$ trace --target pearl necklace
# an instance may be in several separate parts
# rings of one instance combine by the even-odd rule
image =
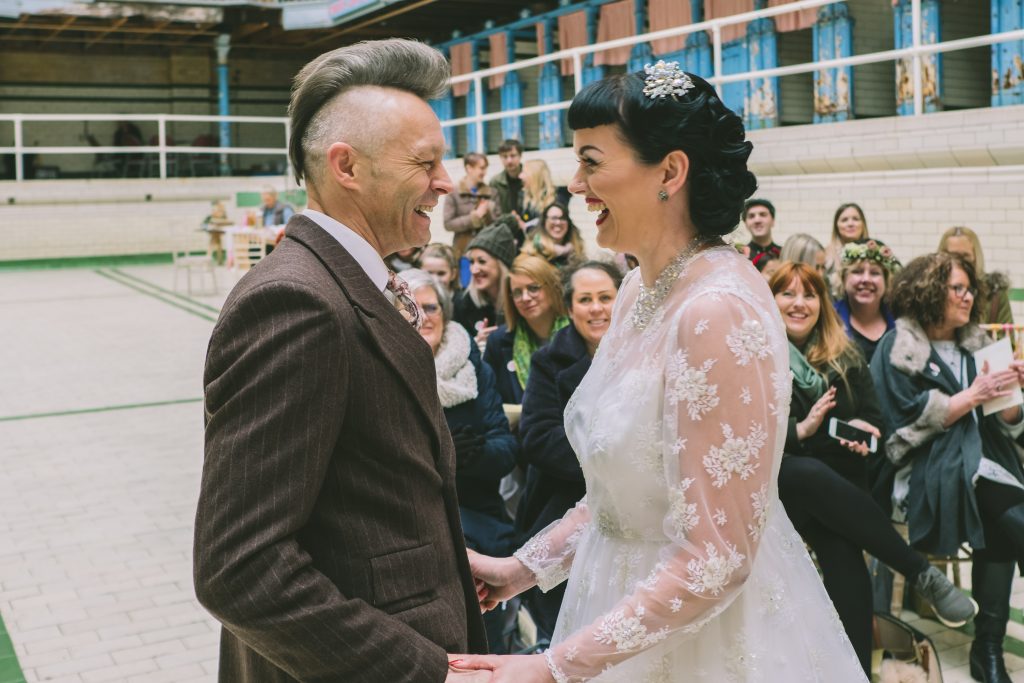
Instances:
[[[652,287],[648,289],[641,281],[638,297],[632,312],[632,324],[636,329],[644,330],[654,317],[667,297],[676,282],[702,247],[720,241],[719,237],[711,236],[696,237],[686,245],[661,272]]]

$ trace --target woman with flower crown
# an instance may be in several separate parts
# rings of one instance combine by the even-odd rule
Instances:
[[[836,311],[843,323],[847,335],[861,351],[866,362],[870,363],[881,337],[895,326],[895,321],[886,304],[886,296],[892,276],[900,267],[890,248],[873,240],[847,243],[840,253],[839,280],[842,292],[835,302]]]
[[[496,656],[450,655],[453,669],[491,669],[493,682],[675,681],[865,681],[864,673],[803,545],[779,501],[776,481],[786,435],[790,388],[787,338],[767,283],[741,254],[720,239],[733,230],[743,203],[757,184],[746,165],[751,149],[739,118],[724,106],[708,82],[679,70],[677,64],[660,62],[640,73],[613,76],[586,87],[574,100],[568,116],[580,165],[570,186],[597,215],[599,245],[636,256],[640,265],[624,279],[609,328],[588,372],[565,410],[566,434],[582,465],[588,494],[566,516],[535,536],[510,558],[469,556],[484,609],[536,585],[545,590],[569,581],[551,647],[544,655]]]

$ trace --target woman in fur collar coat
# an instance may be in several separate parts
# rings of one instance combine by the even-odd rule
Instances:
[[[882,339],[870,365],[886,423],[886,452],[896,470],[892,502],[907,519],[910,543],[922,551],[946,555],[954,554],[964,541],[975,549],[973,571],[974,596],[980,606],[970,658],[971,674],[980,681],[1006,683],[1010,680],[1002,660],[1002,639],[1005,634],[1014,561],[1024,563],[1024,476],[1013,439],[1024,430],[1024,415],[1019,405],[984,417],[981,406],[992,399],[1009,394],[1015,385],[1024,384],[1024,362],[1016,361],[1008,370],[993,373],[977,367],[973,355],[987,340],[975,323],[980,313],[974,303],[979,285],[973,266],[958,255],[940,252],[915,259],[894,281],[892,304],[897,326]]]

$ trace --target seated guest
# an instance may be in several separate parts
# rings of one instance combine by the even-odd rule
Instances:
[[[426,246],[420,254],[419,263],[421,269],[435,276],[451,295],[460,289],[458,263],[452,247],[441,243],[431,243]]]
[[[549,167],[545,161],[536,159],[524,162],[522,175],[523,187],[523,208],[520,218],[520,226],[525,232],[534,228],[540,224],[541,215],[545,207],[549,206],[556,201],[557,193]]]
[[[507,514],[499,489],[499,481],[514,468],[519,445],[504,413],[491,368],[481,362],[479,353],[465,330],[451,319],[451,300],[445,288],[430,274],[418,269],[410,269],[402,273],[422,311],[422,324],[419,331],[432,350],[437,378],[437,390],[455,448],[456,484],[462,525],[468,547],[486,554],[507,554],[516,548],[512,521]],[[484,616],[491,653],[507,653],[504,641],[505,619],[499,610]]]
[[[388,267],[394,272],[399,273],[416,267],[421,250],[419,247],[412,247],[397,251],[387,257],[386,262]]]
[[[509,272],[505,295],[504,311],[506,323],[493,332],[487,340],[484,359],[494,371],[503,404],[521,404],[524,390],[528,381],[533,353],[546,344],[555,332],[568,325],[557,269],[542,258],[522,254],[515,259]]]
[[[860,349],[866,361],[870,362],[879,341],[886,332],[894,327],[894,319],[886,303],[886,295],[893,272],[899,269],[899,264],[893,257],[890,249],[873,241],[849,243],[842,249],[839,274],[842,290],[835,302],[835,308],[848,335]]]
[[[261,193],[261,218],[263,227],[283,226],[287,224],[294,212],[294,208],[289,204],[279,200],[277,190],[271,186],[264,186]]]
[[[866,672],[870,673],[872,642],[872,587],[862,552],[867,551],[903,575],[924,599],[932,603],[940,620],[951,627],[961,626],[974,616],[977,607],[920,554],[909,547],[894,529],[889,518],[867,493],[867,443],[838,440],[828,435],[829,418],[841,419],[879,438],[882,419],[871,375],[857,347],[850,342],[829,302],[824,279],[808,264],[786,262],[770,282],[789,339],[792,395],[785,451],[779,474],[779,496],[797,531],[815,552],[825,585]]]
[[[885,422],[887,457],[897,469],[892,497],[896,512],[907,519],[910,544],[923,552],[953,556],[965,541],[973,548],[972,593],[979,607],[969,659],[971,677],[987,683],[1009,681],[1001,650],[1006,631],[1015,561],[1024,564],[1024,474],[1013,439],[1024,432],[1024,414],[1019,405],[986,415],[978,408],[1024,384],[1024,361],[1014,361],[1008,370],[992,371],[977,365],[973,354],[987,344],[987,336],[975,324],[982,314],[974,304],[979,283],[972,264],[955,254],[941,252],[916,258],[894,279],[890,301],[897,320],[895,328],[883,338],[870,365]]]
[[[547,260],[558,268],[564,268],[574,262],[578,262],[586,259],[586,248],[579,230],[571,220],[567,207],[563,204],[556,202],[547,206],[544,210],[542,223],[531,232],[523,248],[522,253],[538,256]]]
[[[487,158],[483,154],[472,152],[465,155],[463,159],[465,175],[454,191],[444,199],[444,230],[454,233],[452,245],[457,260],[463,256],[469,243],[482,228],[491,223],[498,217],[498,207],[494,200],[492,189],[484,180],[488,166]]]
[[[798,233],[789,237],[783,245],[780,255],[781,260],[808,264],[815,268],[818,273],[824,276],[825,270],[825,248],[813,237],[804,233]]]
[[[947,230],[941,237],[938,250],[958,254],[974,266],[976,275],[982,284],[976,304],[979,308],[980,317],[979,322],[983,324],[1013,324],[1012,312],[1009,299],[1010,282],[1005,274],[997,272],[986,273],[984,266],[984,254],[977,234],[968,227],[954,227]]]
[[[466,289],[458,293],[454,299],[454,320],[463,326],[482,350],[488,337],[504,320],[504,295],[508,279],[508,271],[516,254],[516,245],[511,233],[507,227],[501,224],[494,224],[484,229],[469,243],[466,255],[470,262],[471,280]]]
[[[867,241],[869,237],[868,227],[864,213],[860,206],[854,203],[844,203],[838,208],[834,216],[833,227],[831,239],[825,251],[825,259],[826,281],[834,298],[842,297],[842,284],[839,277],[843,249],[846,244]],[[875,243],[881,246],[885,246],[884,242],[876,238],[872,238]],[[900,263],[893,256],[895,263]]]
[[[531,538],[549,524],[563,517],[586,493],[583,474],[577,457],[565,434],[563,415],[567,402],[588,370],[593,356],[609,325],[613,306],[622,277],[615,266],[604,262],[590,261],[571,267],[564,279],[564,298],[572,324],[555,334],[550,343],[535,353],[524,398],[519,430],[523,461],[528,465],[525,488],[516,515],[516,530],[521,539]],[[523,598],[537,628],[537,639],[550,641],[564,593],[564,584],[545,593],[534,587]]]
[[[773,256],[763,255],[755,267],[759,270],[766,281],[770,281],[776,272],[780,269],[784,262],[780,258]]]
[[[780,257],[781,247],[773,241],[772,233],[774,225],[776,210],[772,203],[768,199],[752,198],[745,202],[742,217],[745,226],[751,237],[745,253],[755,266],[763,273],[762,260]]]

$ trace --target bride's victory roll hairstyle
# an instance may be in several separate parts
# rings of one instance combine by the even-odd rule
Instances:
[[[753,145],[746,140],[742,120],[722,102],[712,86],[696,75],[685,74],[693,84],[678,96],[653,97],[644,90],[650,77],[642,71],[609,77],[586,86],[574,99],[568,113],[568,122],[571,129],[576,130],[610,124],[616,126],[641,163],[652,165],[660,163],[671,151],[682,150],[691,163],[688,180],[690,217],[702,236],[720,236],[732,232],[738,224],[744,202],[757,188],[756,177],[746,167]]]

